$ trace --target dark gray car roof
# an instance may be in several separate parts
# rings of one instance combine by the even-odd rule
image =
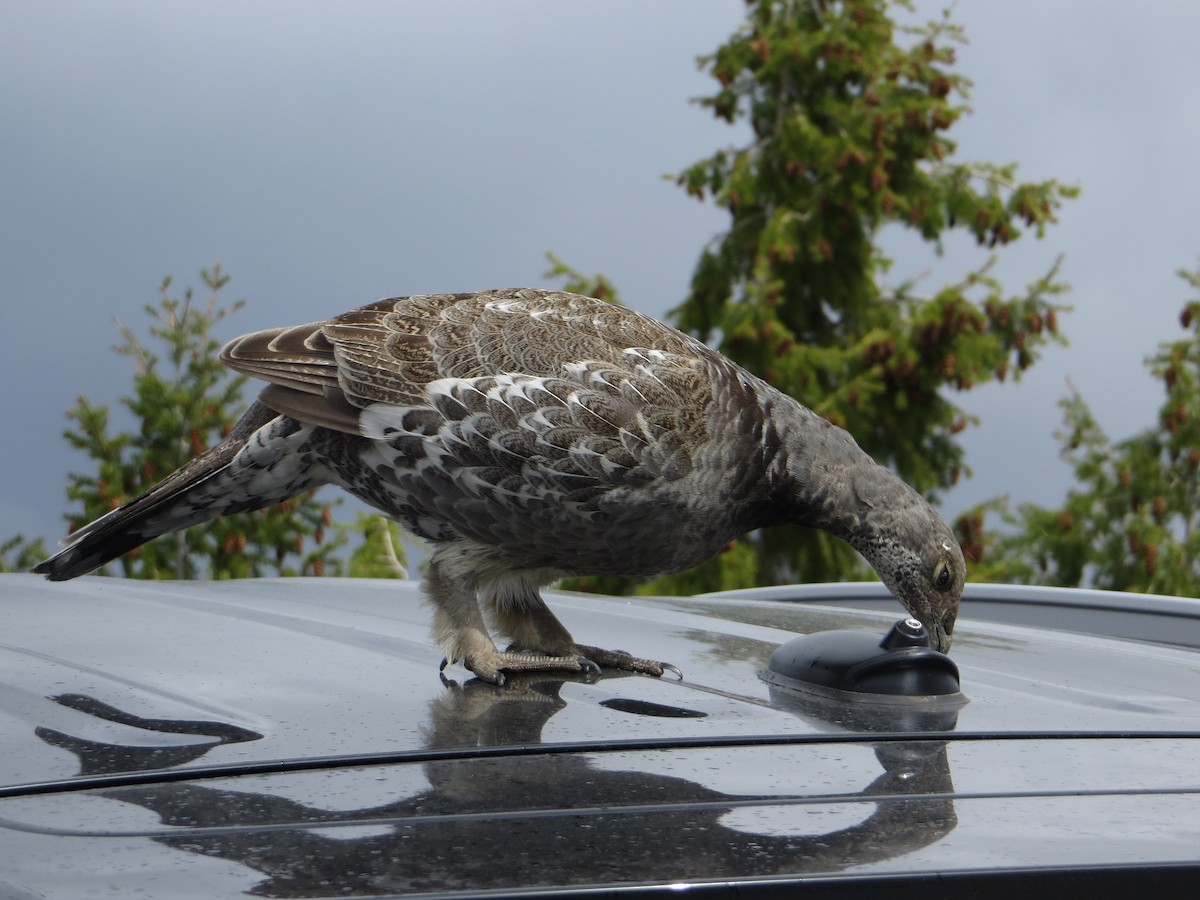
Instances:
[[[0,860],[0,884],[63,897],[82,879],[111,869],[110,887],[171,885],[171,895],[215,896],[248,889],[271,895],[442,893],[732,879],[758,883],[801,875],[809,879],[1012,867],[1103,866],[1119,858],[1139,865],[1195,863],[1200,851],[1200,654],[1190,649],[974,620],[965,605],[953,648],[968,703],[954,706],[822,704],[781,691],[758,677],[774,648],[797,634],[845,627],[883,632],[900,614],[837,605],[879,589],[825,586],[829,603],[784,601],[764,597],[610,598],[550,592],[548,603],[581,640],[672,662],[686,678],[516,679],[505,689],[469,682],[469,673],[451,668],[441,681],[426,608],[413,582],[335,579],[281,579],[204,583],[83,578],[56,586],[26,575],[0,579]]]

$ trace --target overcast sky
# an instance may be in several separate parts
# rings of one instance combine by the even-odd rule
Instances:
[[[711,89],[693,59],[715,47],[743,21],[743,0],[452,2],[64,2],[29,0],[0,7],[0,309],[7,345],[0,362],[7,414],[0,482],[0,537],[62,535],[66,474],[92,467],[60,437],[77,394],[114,406],[131,385],[129,360],[113,355],[114,317],[141,331],[161,277],[172,273],[181,288],[218,259],[233,277],[227,298],[247,297],[250,305],[222,325],[221,339],[261,328],[317,320],[387,295],[543,285],[547,249],[587,272],[606,272],[630,305],[660,317],[681,300],[700,247],[726,224],[720,211],[699,204],[662,177],[744,137],[687,101]],[[1013,291],[1044,272],[1060,253],[1074,311],[1060,321],[1072,345],[1052,348],[1020,384],[976,390],[955,398],[983,421],[964,435],[974,476],[945,500],[947,514],[997,493],[1051,504],[1070,483],[1052,437],[1069,376],[1113,437],[1124,437],[1152,423],[1161,395],[1141,364],[1159,341],[1181,336],[1176,317],[1188,293],[1174,270],[1195,265],[1200,248],[1200,4],[1186,0],[1129,3],[1112,0],[962,0],[954,16],[969,32],[958,70],[974,80],[973,115],[953,128],[961,159],[1019,163],[1023,179],[1057,178],[1084,188],[1041,242],[1028,235],[1004,251],[997,273]],[[971,241],[953,241],[939,260],[911,240],[894,239],[896,280],[924,273],[930,291],[981,261]],[[921,2],[917,18],[936,16],[943,4]]]

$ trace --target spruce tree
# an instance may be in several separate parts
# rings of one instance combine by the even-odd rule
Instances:
[[[1050,340],[1059,340],[1057,295],[1064,291],[1056,265],[1025,289],[1010,294],[991,272],[998,252],[1026,232],[1041,236],[1073,189],[1055,181],[1019,182],[1014,165],[956,161],[951,130],[967,111],[969,81],[955,70],[955,50],[965,36],[948,15],[923,27],[900,28],[893,13],[911,9],[907,3],[882,0],[779,0],[748,3],[746,25],[699,64],[715,80],[715,92],[698,102],[723,122],[748,122],[753,138],[744,146],[720,150],[680,172],[675,181],[692,196],[719,205],[729,213],[729,227],[701,251],[685,301],[672,312],[674,322],[853,434],[866,451],[933,498],[961,476],[966,464],[958,434],[972,422],[953,397],[982,384],[1020,377]],[[847,545],[822,533],[780,527],[748,536],[696,571],[660,579],[645,589],[657,591],[720,589],[735,576],[760,584],[867,576],[866,568]],[[891,261],[880,247],[888,227],[911,230],[939,253],[944,239],[960,230],[991,251],[985,262],[930,290],[914,283],[886,284]],[[557,273],[585,290],[589,281],[563,267]]]
[[[1048,507],[1026,502],[1011,514],[1004,499],[995,500],[963,515],[956,524],[967,553],[977,558],[976,579],[1144,591],[1194,597],[1200,595],[1200,295],[1184,304],[1179,321],[1187,336],[1163,343],[1145,362],[1152,376],[1162,384],[1163,400],[1155,423],[1130,438],[1115,442],[1104,433],[1084,398],[1075,390],[1061,402],[1065,423],[1058,433],[1063,457],[1073,468],[1075,482],[1061,505]],[[984,531],[986,513],[997,512],[1006,526],[996,531]],[[1194,291],[1200,292],[1200,269],[1178,272]]]
[[[191,288],[172,297],[170,277],[162,281],[158,303],[144,306],[150,319],[148,340],[140,339],[132,328],[118,322],[122,342],[114,349],[134,362],[133,391],[121,401],[137,422],[136,430],[112,431],[108,406],[95,404],[82,394],[68,416],[73,423],[64,437],[94,463],[94,472],[70,474],[66,496],[77,506],[67,515],[71,531],[136,497],[165,476],[227,435],[244,408],[242,392],[246,379],[229,371],[218,359],[220,344],[212,335],[213,327],[244,304],[221,305],[219,294],[230,281],[219,265],[200,273],[208,294],[206,302],[198,302]],[[309,492],[272,508],[225,517],[205,525],[157,538],[105,566],[103,571],[141,578],[226,578],[265,575],[334,574],[341,566],[331,554],[345,538],[325,539],[331,520],[331,505],[319,501]]]
[[[39,538],[30,539],[21,534],[18,534],[0,542],[0,573],[17,572],[27,572],[35,565],[49,555],[47,551],[43,540]]]

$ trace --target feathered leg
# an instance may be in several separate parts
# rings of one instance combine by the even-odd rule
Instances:
[[[538,585],[518,576],[493,585],[481,594],[495,631],[513,640],[508,650],[560,658],[584,658],[602,667],[661,676],[665,670],[680,674],[676,667],[653,660],[637,658],[624,651],[614,651],[576,643],[567,630],[547,606],[540,594]]]
[[[85,574],[157,536],[182,529],[232,513],[261,508],[283,501],[322,481],[302,461],[298,452],[312,430],[312,426],[303,426],[256,401],[223,441],[183,466],[142,495],[74,532],[66,541],[64,549],[32,570],[57,582]]]
[[[598,672],[600,666],[660,676],[665,671],[679,672],[673,666],[633,657],[627,653],[578,645],[541,599],[536,582],[515,572],[483,583],[468,574],[454,575],[455,566],[449,565],[435,553],[426,571],[425,586],[434,606],[434,636],[446,654],[446,662],[461,662],[481,679],[503,684],[505,672]],[[513,640],[506,651],[498,651],[489,634],[482,610],[486,609],[495,631]]]
[[[492,607],[492,623],[496,631],[511,638],[512,642],[507,653],[518,652],[555,658],[588,660],[603,668],[616,668],[624,672],[640,672],[657,677],[666,672],[672,672],[683,678],[678,669],[667,662],[639,658],[621,650],[607,650],[601,647],[590,647],[586,644],[576,643],[535,589],[517,601],[497,602]]]
[[[425,572],[425,589],[434,607],[433,633],[435,638],[446,654],[443,664],[460,662],[481,679],[500,684],[504,682],[503,672],[534,671],[557,671],[575,672],[595,670],[595,665],[578,656],[560,656],[538,650],[498,650],[490,637],[480,606],[477,580],[469,575],[452,573],[453,568],[436,551]],[[573,642],[560,624],[559,629],[566,637],[568,646]]]

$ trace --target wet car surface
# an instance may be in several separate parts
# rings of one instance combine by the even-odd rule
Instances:
[[[426,609],[413,582],[319,579],[194,583],[85,578],[54,586],[32,576],[0,577],[0,741],[0,896],[477,896],[496,895],[675,896],[686,886],[699,896],[791,896],[797,885],[842,896],[928,896],[939,889],[996,897],[1023,888],[1087,888],[1093,897],[1194,885],[1200,866],[1200,653],[1191,648],[973,619],[969,587],[952,654],[962,691],[948,696],[892,697],[801,689],[769,677],[774,651],[799,636],[841,629],[884,635],[901,611],[853,608],[885,599],[877,585],[844,586],[806,587],[804,602],[759,595],[656,599],[549,594],[550,606],[580,639],[670,661],[684,671],[684,681],[605,673],[600,679],[526,676],[496,688],[453,666],[440,677]],[[1169,611],[1179,628],[1200,629],[1200,604],[1142,598],[1147,613]]]

